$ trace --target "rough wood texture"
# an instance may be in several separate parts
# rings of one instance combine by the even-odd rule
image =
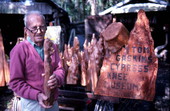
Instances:
[[[86,86],[87,85],[86,81],[87,75],[87,65],[85,61],[85,55],[83,51],[81,53],[81,59],[80,64],[81,62],[80,66],[81,64],[81,84],[82,86]]]
[[[109,54],[111,54],[107,57],[105,56],[101,70],[101,74],[99,78],[97,86],[95,90],[95,94],[97,95],[108,96],[124,98],[137,99],[151,101],[154,99],[155,93],[155,84],[157,75],[158,63],[157,57],[155,56],[154,51],[154,42],[152,38],[149,23],[149,21],[144,11],[140,10],[138,13],[137,21],[136,22],[133,29],[130,33],[130,35],[129,39],[125,45],[125,47],[123,47],[118,51],[114,53],[110,50]],[[113,42],[112,46],[116,45],[114,41]],[[125,32],[118,31],[119,32],[123,33]],[[117,30],[117,28],[113,29]]]
[[[0,31],[0,87],[3,86],[4,86],[8,85],[10,77],[9,72],[9,66],[6,59],[5,54],[3,42],[3,38],[1,33],[1,29]]]
[[[80,58],[79,53],[79,42],[77,37],[74,37],[74,41],[73,46],[72,48],[68,47],[68,58],[69,56],[68,61],[71,62],[67,64],[69,65],[67,77],[66,79],[66,83],[69,84],[78,84],[78,80],[80,79],[79,62]]]
[[[89,91],[94,91],[95,88],[97,83],[99,74],[100,72],[101,64],[103,56],[103,52],[102,54],[103,49],[102,42],[102,38],[100,38],[97,42],[97,38],[96,40],[94,33],[91,41],[92,42],[89,42],[85,41],[84,46],[84,52],[81,54],[83,54],[81,58],[83,59],[81,63],[82,68],[81,66],[82,73],[81,75],[82,79],[81,77],[82,82],[86,83],[87,84],[83,84],[81,85],[86,86],[86,90]]]
[[[44,100],[44,104],[49,105],[49,106],[53,104],[54,100],[54,96],[55,88],[54,89],[50,89],[47,85],[47,80],[48,82],[49,78],[52,74],[51,59],[51,57],[50,57],[53,52],[52,46],[53,44],[51,40],[47,39],[45,39],[44,44],[44,67],[45,71],[44,84],[44,90],[45,94],[48,98],[45,102]]]
[[[112,52],[112,53],[116,52],[121,48],[122,48],[123,45],[127,44],[127,42],[129,38],[129,32],[124,25],[120,22],[114,22],[108,26],[101,34],[104,38],[104,45],[106,50]]]

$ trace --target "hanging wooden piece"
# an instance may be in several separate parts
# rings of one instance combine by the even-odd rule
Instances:
[[[79,62],[80,58],[81,58],[79,54],[79,42],[78,37],[74,37],[74,41],[73,46],[72,48],[68,47],[68,58],[69,56],[68,60],[69,64],[68,62],[69,69],[68,67],[68,73],[66,79],[66,83],[69,84],[78,84],[78,80],[80,79]]]
[[[130,33],[130,37],[125,47],[122,47],[121,49],[114,53],[110,53],[110,55],[109,56],[104,58],[103,64],[101,69],[101,73],[97,86],[95,90],[95,95],[99,95],[117,97],[123,98],[138,99],[144,100],[151,101],[154,99],[155,93],[155,84],[157,75],[158,65],[158,60],[154,53],[154,42],[152,38],[149,23],[149,21],[143,9],[138,12],[137,20],[133,29]]]
[[[3,86],[4,86],[8,85],[10,78],[9,70],[9,66],[7,62],[7,60],[5,56],[5,54],[3,42],[3,38],[1,33],[1,29],[0,31],[0,87]]]
[[[85,61],[85,54],[82,50],[81,52],[81,59],[80,63],[81,67],[81,84],[82,86],[86,86],[87,84],[87,65]]]

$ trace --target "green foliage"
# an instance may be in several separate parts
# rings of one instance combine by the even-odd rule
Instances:
[[[54,2],[59,5],[59,6],[67,11],[70,17],[70,19],[73,23],[82,22],[83,22],[86,17],[90,15],[91,9],[91,7],[89,1],[94,1],[92,0],[51,0]],[[97,12],[98,13],[118,3],[122,1],[125,1],[123,0],[96,0]],[[163,1],[167,1],[169,0],[165,0]]]
[[[74,23],[83,22],[86,17],[90,15],[91,7],[88,1],[90,0],[51,0],[54,2],[62,8],[67,11],[70,17],[70,20]],[[119,1],[121,0],[97,0],[97,4],[96,2],[97,8],[97,12],[103,11],[104,10],[112,6]]]

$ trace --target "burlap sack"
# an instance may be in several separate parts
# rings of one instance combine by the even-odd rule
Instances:
[[[145,14],[144,10],[139,10],[137,20],[133,29],[130,34],[130,37],[127,45],[119,51],[115,53],[112,53],[109,57],[105,58],[104,59],[103,64],[101,70],[101,75],[100,75],[98,83],[94,93],[95,95],[99,95],[116,97],[125,98],[136,99],[140,99],[144,100],[151,101],[154,99],[155,93],[155,85],[157,74],[158,64],[158,60],[154,54],[154,42],[152,38],[149,25],[149,21]]]

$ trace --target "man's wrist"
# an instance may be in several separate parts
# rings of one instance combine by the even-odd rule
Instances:
[[[37,95],[37,101],[39,101],[39,97],[41,93],[42,92],[38,92]]]

